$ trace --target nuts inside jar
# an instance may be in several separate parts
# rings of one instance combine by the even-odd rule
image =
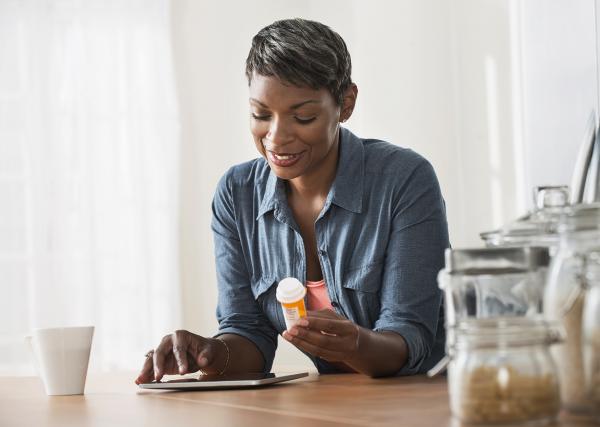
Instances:
[[[589,351],[589,370],[590,376],[587,388],[590,400],[593,402],[593,407],[596,413],[600,414],[600,328],[593,331],[589,344],[588,353]]]
[[[555,417],[560,409],[560,400],[558,386],[554,376],[550,374],[531,375],[520,372],[511,366],[480,366],[469,372],[465,372],[465,376],[461,381],[461,397],[458,410],[462,421],[472,423],[521,422]]]

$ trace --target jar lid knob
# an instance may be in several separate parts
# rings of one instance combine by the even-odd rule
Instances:
[[[534,188],[534,202],[537,209],[540,210],[547,208],[554,208],[567,206],[569,202],[569,190],[568,186],[539,186]]]

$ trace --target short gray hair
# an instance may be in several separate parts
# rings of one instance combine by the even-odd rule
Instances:
[[[342,104],[344,93],[352,83],[351,76],[351,59],[345,43],[340,35],[327,26],[318,22],[296,18],[277,21],[261,29],[253,38],[250,51],[246,61],[246,74],[249,85],[254,72],[264,76],[273,76],[283,81],[301,87],[309,87],[316,90],[324,88],[329,91],[338,105]]]

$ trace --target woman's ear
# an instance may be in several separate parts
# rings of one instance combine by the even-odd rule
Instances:
[[[358,89],[356,84],[352,83],[345,91],[342,103],[340,115],[340,122],[344,122],[348,120],[351,116],[355,107],[358,93]]]

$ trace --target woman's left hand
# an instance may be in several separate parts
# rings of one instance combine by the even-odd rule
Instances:
[[[289,330],[284,331],[282,336],[301,350],[330,362],[347,362],[358,355],[360,329],[358,325],[329,309],[318,311],[309,311],[306,317],[301,319]]]

